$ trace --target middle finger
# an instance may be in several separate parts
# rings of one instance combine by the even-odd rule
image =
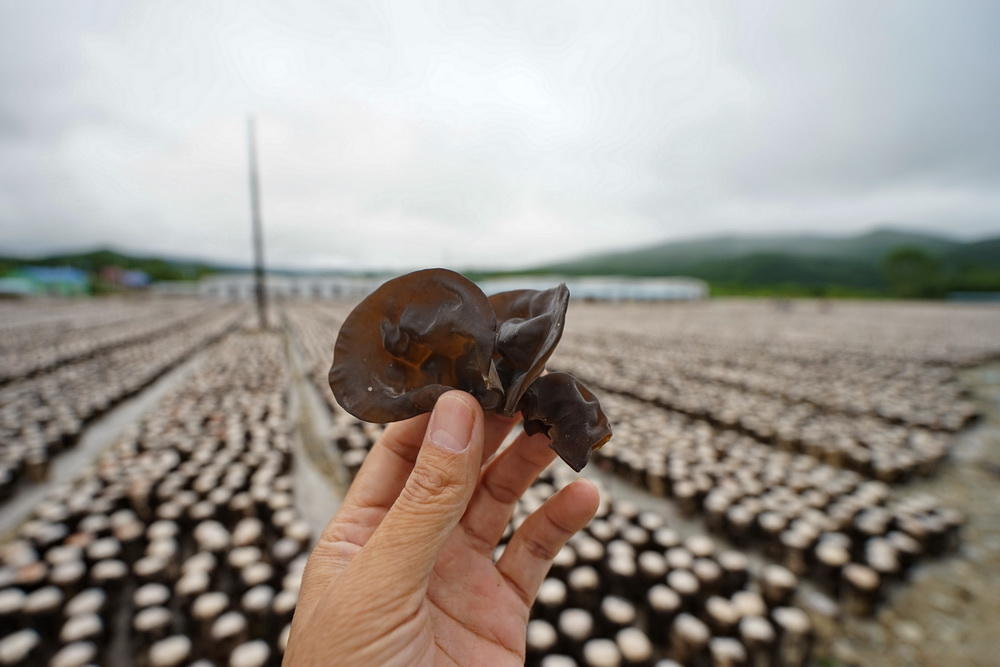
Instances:
[[[556,456],[555,452],[549,447],[549,438],[543,434],[528,435],[522,432],[483,472],[478,486],[460,523],[476,550],[484,554],[491,553],[501,537],[519,498]]]

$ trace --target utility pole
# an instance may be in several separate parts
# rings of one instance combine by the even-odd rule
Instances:
[[[264,253],[260,204],[258,169],[257,165],[255,119],[250,115],[247,122],[248,153],[249,159],[249,182],[253,237],[254,259],[255,294],[260,330],[267,330],[267,299],[264,266]]]

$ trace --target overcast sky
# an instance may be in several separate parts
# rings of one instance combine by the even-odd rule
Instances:
[[[250,258],[244,116],[258,115],[264,220],[269,258],[274,264],[305,267],[454,265],[510,266],[703,233],[796,230],[847,233],[887,221],[968,238],[1000,233],[1000,2],[808,2],[723,4],[699,2],[378,2],[121,2],[13,0],[0,4],[0,251],[26,253],[109,244],[128,249],[246,263]]]

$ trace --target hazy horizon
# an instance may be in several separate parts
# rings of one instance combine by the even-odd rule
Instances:
[[[742,231],[719,231],[660,240],[638,245],[609,246],[568,256],[552,258],[551,262],[558,263],[564,260],[582,259],[588,256],[608,253],[623,252],[673,243],[679,243],[727,237],[761,238],[783,236],[793,237],[797,236],[836,239],[854,237],[877,232],[889,231],[905,233],[924,234],[961,243],[1000,238],[1000,232],[990,234],[965,237],[929,230],[921,230],[894,223],[878,223],[866,229],[842,233],[817,231],[791,230],[770,231],[764,230]],[[174,261],[191,261],[250,269],[252,265],[250,260],[243,262],[229,262],[195,253],[180,254],[160,253],[146,249],[122,247],[112,243],[77,247],[54,248],[48,251],[39,253],[5,253],[0,248],[0,256],[8,255],[25,259],[58,255],[68,255],[106,250],[134,256],[164,259]],[[422,268],[430,265],[398,265],[394,266],[374,264],[347,267],[337,266],[319,266],[303,267],[290,264],[267,262],[269,270],[283,271],[294,270],[316,271],[345,269],[351,271],[395,271]],[[495,266],[486,264],[449,264],[449,268],[465,271],[519,270],[536,268],[544,263],[537,262],[532,264]]]
[[[1000,21],[1000,5],[987,2],[817,5],[789,2],[764,8],[681,2],[637,4],[629,13],[597,3],[398,4],[300,3],[280,6],[258,2],[38,3],[0,6],[0,252],[25,255],[108,246],[140,253],[246,265],[250,260],[245,137],[246,113],[257,115],[268,261],[272,266],[304,268],[408,267],[422,265],[505,268],[706,235],[781,233],[854,234],[885,224],[967,240],[1000,234],[1000,129],[991,112],[1000,106],[1000,52],[992,33]]]

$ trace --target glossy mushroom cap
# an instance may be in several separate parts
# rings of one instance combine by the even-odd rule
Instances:
[[[532,383],[523,397],[519,406],[524,416],[524,429],[529,435],[540,432],[548,435],[551,440],[550,447],[572,468],[578,472],[588,463],[591,451],[600,447],[609,440],[612,434],[609,423],[595,395],[574,377],[566,373],[555,372],[538,378]]]
[[[428,269],[407,274],[388,281],[363,300],[349,315],[342,326],[336,344],[329,382],[338,403],[349,413],[365,421],[384,423],[405,419],[432,409],[438,397],[452,388],[465,390],[477,398],[486,410],[500,406],[502,394],[492,361],[497,321],[489,302],[478,286],[459,274],[445,269]]]
[[[495,355],[496,366],[505,391],[504,414],[511,415],[516,411],[518,403],[532,381],[542,373],[546,362],[561,339],[570,292],[564,283],[544,291],[526,289],[503,292],[490,296],[489,301],[496,315],[498,326]]]
[[[338,403],[349,413],[364,421],[386,423],[401,420],[432,410],[438,398],[449,389],[467,390],[485,410],[509,415],[522,411],[526,433],[544,433],[552,439],[550,446],[577,472],[587,464],[591,451],[603,445],[611,436],[610,426],[595,395],[573,376],[562,372],[542,376],[545,365],[562,336],[570,291],[562,284],[548,290],[519,290],[500,293],[488,299],[475,284],[455,272],[443,269],[430,269],[407,274],[386,282],[365,299],[347,316],[338,336],[328,380]]]

